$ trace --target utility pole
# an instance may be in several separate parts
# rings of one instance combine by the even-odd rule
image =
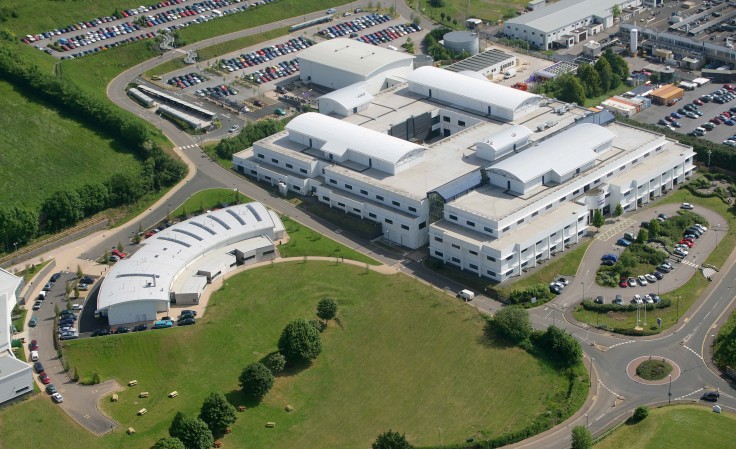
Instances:
[[[669,381],[668,398],[668,405],[671,405],[671,395],[672,397],[671,388],[672,377],[670,374],[669,376]]]

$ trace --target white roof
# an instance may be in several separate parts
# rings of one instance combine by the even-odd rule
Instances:
[[[499,131],[491,135],[482,142],[486,143],[496,150],[503,148],[508,145],[530,138],[533,134],[530,129],[522,125],[513,125],[503,128]]]
[[[424,66],[412,71],[408,77],[409,84],[418,84],[435,88],[467,98],[484,101],[503,108],[515,110],[527,102],[541,100],[540,96],[509,87],[496,84],[489,81],[469,77],[461,74],[431,66]]]
[[[511,156],[490,167],[492,171],[503,171],[522,182],[526,183],[550,171],[562,176],[579,167],[583,166],[596,159],[597,155],[594,149],[601,145],[612,141],[615,136],[611,131],[599,125],[588,123],[582,123],[565,130],[517,154]]]
[[[367,78],[376,72],[380,71],[387,65],[400,61],[413,61],[413,56],[351,39],[337,38],[319,43],[301,51],[298,57],[300,62],[307,61],[331,67],[343,71],[356,74]]]
[[[339,104],[349,111],[358,106],[371,102],[375,98],[365,90],[366,83],[360,82],[336,90],[320,97],[319,100],[325,99],[329,99]]]
[[[169,301],[169,294],[173,284],[190,264],[204,255],[223,248],[236,242],[264,236],[274,237],[274,230],[283,227],[276,215],[269,212],[261,203],[252,202],[209,212],[176,224],[147,239],[140,250],[115,264],[105,278],[98,294],[97,309],[104,309],[117,304],[139,301]]]
[[[11,317],[13,309],[17,302],[16,293],[21,283],[21,278],[14,275],[0,268],[0,351],[10,350],[12,338],[10,331],[12,323]]]
[[[348,150],[397,165],[404,158],[413,156],[426,149],[420,145],[416,144],[340,120],[317,113],[306,113],[298,116],[285,125],[289,133],[293,132],[325,142],[320,147],[317,142],[312,142],[315,148],[337,155],[342,157]]]
[[[555,31],[565,26],[591,16],[606,17],[611,15],[611,8],[615,5],[621,5],[627,2],[621,0],[561,0],[555,3],[549,3],[545,6],[535,10],[510,19],[506,21],[506,25],[515,25],[513,24],[525,25],[534,28],[546,33]]]

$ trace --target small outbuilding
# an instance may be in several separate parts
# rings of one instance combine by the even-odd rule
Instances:
[[[671,84],[668,84],[654,90],[650,94],[652,101],[656,104],[664,105],[672,102],[683,97],[684,95],[684,90]]]

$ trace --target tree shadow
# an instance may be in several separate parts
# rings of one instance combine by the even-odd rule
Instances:
[[[261,400],[250,397],[243,393],[242,389],[238,389],[236,390],[232,390],[226,394],[225,392],[225,397],[229,403],[237,408],[243,406],[247,408],[252,408],[256,407],[260,404]]]
[[[496,331],[491,322],[487,322],[484,327],[483,332],[476,338],[476,342],[482,346],[491,349],[508,349],[516,347],[517,345],[502,336]]]
[[[278,377],[288,377],[295,376],[299,374],[312,366],[312,361],[301,361],[299,362],[287,362],[286,368],[275,376]]]

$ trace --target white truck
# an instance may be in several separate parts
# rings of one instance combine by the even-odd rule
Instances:
[[[467,302],[467,301],[471,301],[473,300],[475,295],[472,291],[466,289],[459,291],[459,296]]]
[[[515,70],[517,69],[512,67],[505,70],[503,74],[504,78],[505,79],[509,79],[515,76],[516,76],[517,71]]]

